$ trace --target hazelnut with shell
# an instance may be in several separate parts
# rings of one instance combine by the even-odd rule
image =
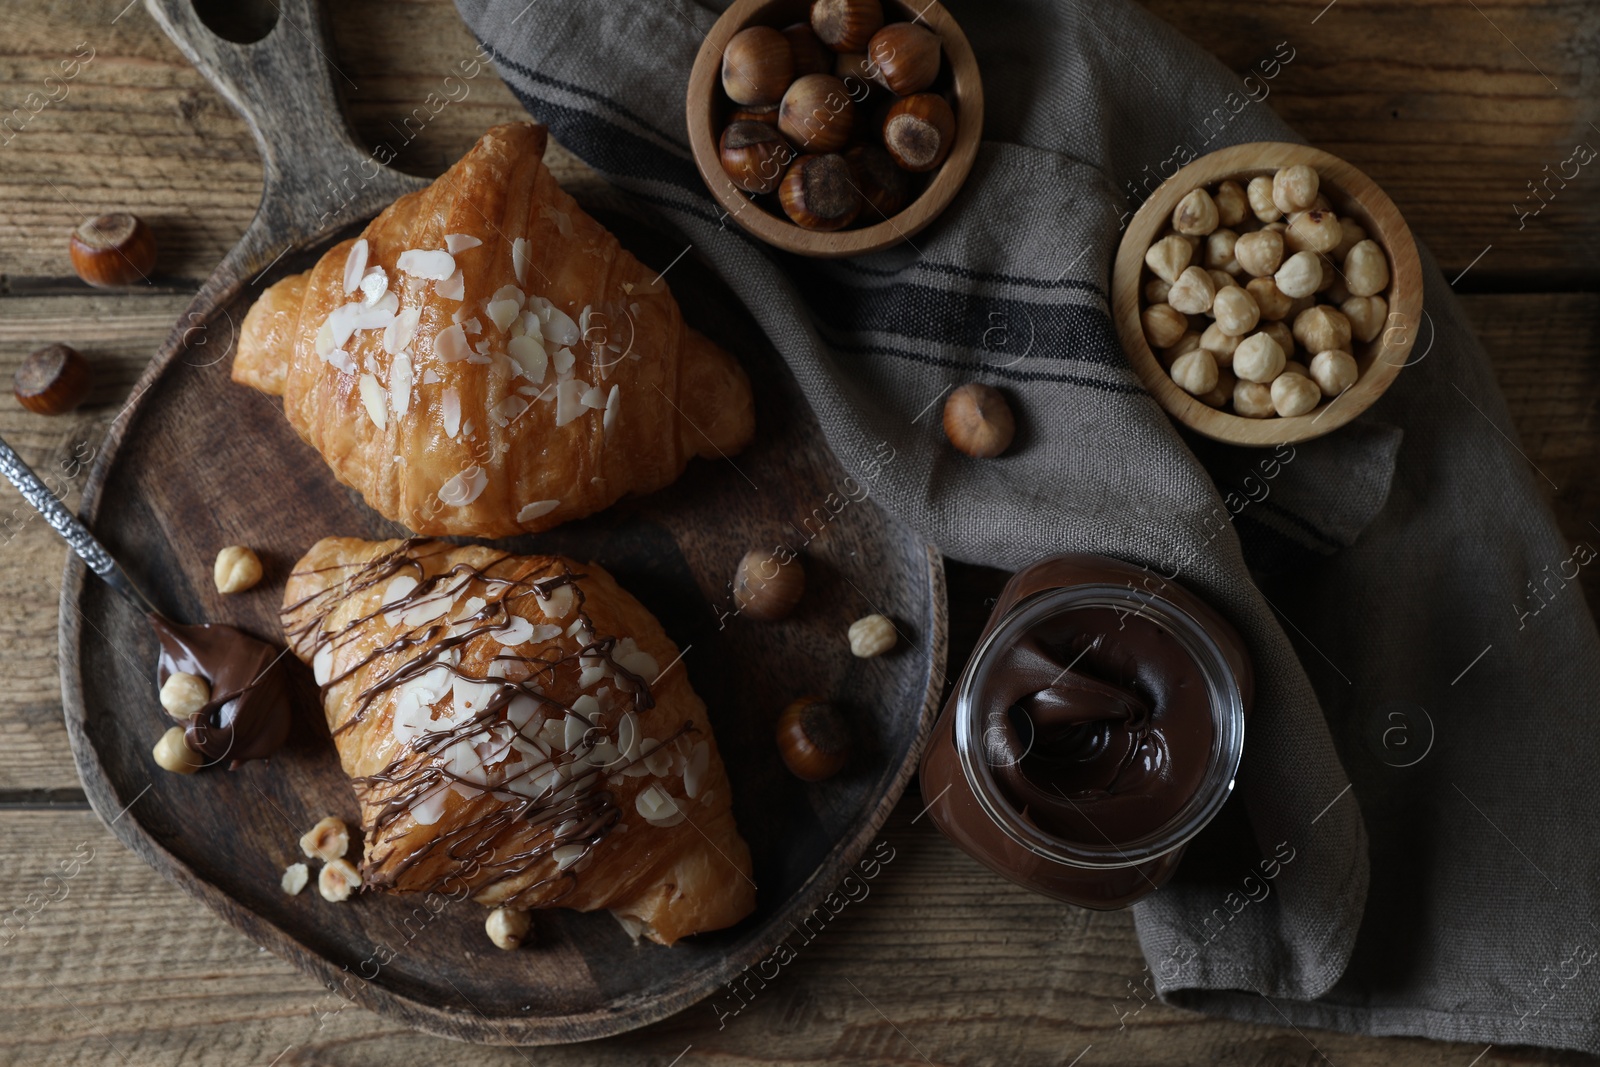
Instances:
[[[848,760],[850,749],[849,731],[843,719],[833,705],[817,697],[805,697],[790,704],[780,716],[777,732],[777,739],[780,755],[789,770],[804,781],[815,782],[831,777],[843,769]]]
[[[820,40],[836,52],[864,52],[872,36],[884,25],[883,9],[879,0],[814,0],[810,9],[810,25]]]
[[[896,95],[904,96],[924,91],[935,81],[940,69],[941,42],[938,36],[924,26],[909,21],[886,24],[873,35],[865,53],[879,71],[879,80]]]
[[[948,101],[940,94],[924,92],[901,98],[890,107],[883,125],[884,145],[896,162],[906,170],[916,173],[931,171],[939,167],[947,157],[955,136],[956,126],[954,113]]]
[[[728,97],[736,103],[746,105],[768,105],[778,103],[795,76],[793,53],[788,40],[782,32],[770,26],[748,26],[734,35],[724,49],[721,74],[723,87]]]
[[[805,588],[805,573],[798,557],[791,555],[781,560],[776,553],[755,549],[747,553],[738,564],[733,583],[733,597],[741,615],[757,621],[778,621],[791,614],[803,595]]]
[[[862,196],[854,181],[850,166],[841,154],[802,155],[791,165],[779,188],[780,204],[790,219],[803,228],[824,231],[838,230],[850,225],[857,217],[863,204]]]
[[[778,116],[778,128],[790,142],[802,149],[815,153],[832,153],[844,148],[849,142],[855,118],[855,105],[843,81],[831,74],[810,74],[797,79],[782,93]]]
[[[761,121],[744,120],[731,123],[723,132],[719,141],[719,154],[722,167],[734,184],[745,191],[758,194],[769,193],[777,189],[796,154],[776,127]]]
[[[1012,443],[1015,432],[1015,421],[1009,405],[1003,394],[993,387],[970,382],[952,391],[945,404],[943,414],[943,426],[948,439],[959,451],[977,458],[990,458],[1001,455]]]

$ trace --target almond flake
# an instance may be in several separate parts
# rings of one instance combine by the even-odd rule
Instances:
[[[607,397],[602,422],[604,433],[609,436],[615,423],[619,407],[620,385],[613,385]]]
[[[387,273],[382,266],[373,266],[366,269],[359,283],[363,304],[369,307],[374,306],[388,290]]]
[[[461,270],[457,269],[446,279],[436,284],[434,290],[437,295],[443,298],[459,301],[464,300],[464,277]]]
[[[442,380],[435,369],[430,368],[423,373],[422,384],[437,384]]]
[[[575,379],[561,382],[556,392],[556,406],[555,425],[560,428],[571,422],[584,410],[581,404],[581,397],[588,384]]]
[[[519,307],[516,301],[510,300],[491,300],[485,309],[486,313],[497,329],[503,332],[507,331],[519,316]]]
[[[398,312],[393,320],[385,330],[383,338],[384,351],[392,355],[405,351],[410,345],[415,336],[420,319],[421,307],[414,307]]]
[[[456,268],[453,257],[450,253],[440,250],[406,249],[398,256],[397,266],[400,271],[414,277],[435,281],[445,281],[455,272]]]
[[[335,342],[330,323],[325,319],[319,328],[314,339],[315,350],[318,355],[325,358],[330,352],[339,347],[339,344]]]
[[[530,503],[521,508],[517,515],[517,522],[525,524],[550,513],[560,506],[560,500],[544,500]]]
[[[452,255],[482,245],[481,239],[467,234],[456,233],[445,235],[446,249]]]
[[[441,502],[449,506],[462,507],[472,503],[481,493],[487,484],[487,476],[481,467],[475,465],[449,478],[439,489],[438,497]]]
[[[356,291],[366,270],[369,254],[369,242],[363,238],[356,241],[348,252],[344,270],[344,292],[349,293]]]
[[[562,346],[569,346],[579,342],[581,335],[577,325],[571,317],[561,309],[550,305],[548,319],[543,323],[542,330],[545,339]]]
[[[336,348],[323,355],[323,360],[346,374],[355,374],[357,367],[350,354],[343,349]]]
[[[594,409],[604,409],[606,402],[606,398],[604,393],[598,386],[594,386],[584,393],[580,401],[584,407]]]
[[[499,288],[490,299],[494,301],[510,300],[514,302],[519,310],[525,305],[527,297],[523,290],[515,285],[508,284]]]
[[[390,392],[389,399],[391,408],[398,417],[406,415],[410,405],[413,382],[413,371],[410,357],[402,353],[393,360],[390,371]]]
[[[490,413],[499,426],[505,426],[513,422],[525,412],[530,405],[529,400],[517,395],[510,395],[492,408]]]
[[[450,438],[455,438],[459,432],[461,411],[459,395],[456,389],[452,387],[444,389],[441,399],[441,412],[445,431]]]
[[[470,354],[470,348],[461,324],[453,324],[438,333],[435,339],[435,353],[443,362],[453,362],[467,358]]]
[[[380,431],[386,429],[387,419],[385,391],[373,374],[361,374],[359,381],[359,390],[361,399],[372,422]]]
[[[529,258],[529,242],[524,238],[519,237],[513,241],[512,255],[514,274],[519,284],[524,282]]]
[[[532,335],[512,338],[507,344],[507,352],[520,368],[523,375],[536,384],[542,383],[546,375],[548,359],[544,348]]]
[[[563,347],[557,349],[553,354],[552,362],[559,376],[570,374],[575,362],[575,356],[570,348]]]

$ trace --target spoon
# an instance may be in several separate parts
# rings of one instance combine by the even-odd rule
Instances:
[[[247,760],[267,758],[285,741],[291,721],[281,660],[288,650],[260,640],[230,626],[219,624],[183,625],[171,620],[141,591],[93,534],[74,516],[4,440],[0,438],[0,471],[89,567],[144,615],[161,644],[156,681],[159,689],[173,673],[195,674],[209,683],[211,696],[206,704],[185,723],[185,744],[214,764],[228,759],[232,770]]]

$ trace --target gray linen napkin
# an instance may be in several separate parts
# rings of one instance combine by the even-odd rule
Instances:
[[[1297,42],[1276,45],[1241,79],[1126,0],[950,0],[980,59],[988,102],[984,145],[963,192],[938,222],[901,248],[851,261],[813,262],[772,252],[722,217],[690,161],[682,103],[692,60],[717,12],[685,0],[607,0],[593,5],[457,0],[461,12],[530,113],[717,268],[786,358],[842,463],[871,485],[880,503],[956,559],[1013,568],[1062,550],[1093,551],[1133,560],[1199,591],[1247,636],[1259,677],[1236,799],[1191,848],[1176,881],[1135,908],[1139,936],[1162,997],[1196,1009],[1264,1022],[1599,1050],[1595,851],[1581,838],[1600,821],[1600,745],[1582,719],[1600,686],[1600,641],[1573,576],[1595,553],[1563,543],[1521,454],[1488,366],[1438,270],[1426,260],[1428,317],[1410,366],[1372,412],[1335,435],[1299,447],[1251,451],[1185,442],[1131,374],[1108,317],[1107,278],[1121,227],[1144,193],[1188,158],[1236,142],[1298,139],[1263,103]],[[1001,460],[969,460],[946,446],[937,405],[947,387],[971,379],[1004,388],[1020,418],[1019,444]],[[884,439],[898,458],[866,479]]]

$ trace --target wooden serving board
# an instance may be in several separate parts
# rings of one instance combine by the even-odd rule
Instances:
[[[693,1005],[769,955],[839,884],[873,841],[908,781],[942,687],[947,643],[943,571],[939,554],[852,489],[785,366],[750,317],[707,268],[684,256],[668,277],[688,321],[738,356],[755,384],[757,441],[732,461],[696,461],[673,487],[544,534],[498,542],[513,551],[560,553],[602,564],[655,614],[685,653],[682,666],[706,704],[734,789],[734,813],[753,854],[758,910],[738,926],[665,947],[633,943],[608,913],[539,912],[535,946],[502,953],[486,939],[483,908],[471,903],[369,895],[331,905],[310,888],[291,898],[278,887],[283,867],[301,860],[297,837],[328,813],[357,825],[355,798],[338,764],[309,671],[293,664],[297,720],[289,743],[271,761],[186,777],[160,771],[149,750],[169,723],[155,696],[156,643],[138,613],[72,559],[62,593],[61,668],[66,722],[82,784],[97,812],[133,851],[260,944],[299,965],[329,986],[328,1012],[353,1001],[431,1032],[474,1042],[542,1044],[595,1038],[641,1026]],[[182,0],[147,0],[152,11],[231,100],[252,100],[252,77],[267,94],[246,109],[267,161],[262,213],[176,326],[110,433],[84,493],[83,518],[153,600],[180,621],[224,621],[277,640],[281,587],[296,558],[320,537],[336,534],[381,538],[405,535],[341,485],[284,421],[279,402],[229,381],[233,342],[246,310],[267,284],[313,264],[321,251],[415,180],[382,170],[331,216],[318,184],[355,158],[315,44],[282,24],[259,44],[240,47],[209,37]],[[787,702],[814,693],[839,701],[857,736],[855,757],[839,777],[808,786],[783,769],[774,740],[776,719]],[[735,564],[748,548],[794,547],[804,558],[809,588],[796,614],[776,625],[723,617]],[[665,270],[682,248],[629,217],[596,207],[597,190],[572,190],[648,265]],[[234,543],[254,546],[267,567],[264,583],[244,595],[219,596],[209,576],[217,549]],[[877,610],[896,620],[902,645],[880,659],[855,660],[845,637],[850,621]],[[259,104],[287,83],[310,87],[280,114],[262,115]],[[319,27],[313,0],[284,0],[283,17]],[[706,1025],[737,1002],[727,990],[703,1011]]]

